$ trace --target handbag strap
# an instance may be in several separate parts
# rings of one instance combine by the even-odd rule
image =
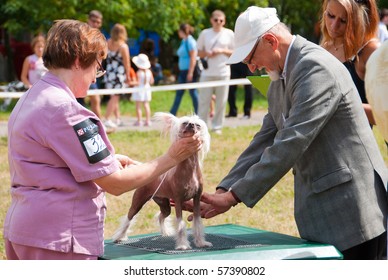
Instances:
[[[212,44],[211,49],[215,46],[218,41],[218,40],[222,34],[223,31],[219,31],[221,32],[218,34],[216,39],[214,43]],[[189,37],[188,36],[186,42],[185,40],[185,45],[188,55],[189,55],[188,40]]]
[[[223,30],[221,30],[217,36],[217,37],[215,41],[212,45],[210,49],[214,49],[213,48],[217,43],[219,38],[221,37]]]
[[[187,37],[187,39],[185,43],[185,46],[189,57],[191,60],[188,46],[188,38],[190,37]],[[195,71],[196,64],[194,65],[194,69]],[[190,65],[189,63],[189,67],[190,69]]]

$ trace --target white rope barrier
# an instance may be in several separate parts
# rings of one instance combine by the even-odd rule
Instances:
[[[221,86],[226,85],[230,86],[231,85],[243,85],[250,84],[249,80],[245,78],[238,79],[224,80],[203,82],[195,83],[191,83],[177,84],[167,85],[153,86],[150,88],[152,92],[165,91],[175,91],[181,89],[187,89],[213,87]],[[130,87],[132,88],[110,89],[106,89],[88,90],[88,95],[104,95],[123,94],[127,94],[135,92],[140,89],[137,87]],[[25,92],[0,92],[0,98],[20,98]]]

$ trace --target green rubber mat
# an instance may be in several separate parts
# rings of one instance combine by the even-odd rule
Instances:
[[[232,249],[236,249],[256,247],[265,246],[264,244],[255,243],[215,234],[205,234],[205,240],[212,243],[212,247],[199,248],[195,246],[192,234],[188,234],[188,239],[192,248],[187,250],[175,250],[175,241],[174,237],[170,236],[164,236],[160,235],[144,237],[136,237],[130,238],[126,241],[118,242],[117,245],[127,246],[129,247],[142,249],[147,251],[173,255],[174,254],[179,254],[199,252],[214,251]]]

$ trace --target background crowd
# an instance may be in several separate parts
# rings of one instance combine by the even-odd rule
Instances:
[[[365,108],[371,126],[375,124],[365,93],[364,86],[365,65],[369,56],[381,43],[388,38],[386,25],[388,21],[387,8],[378,9],[375,1],[323,1],[321,9],[320,44],[347,66],[357,86]],[[227,23],[225,14],[220,10],[214,10],[209,19],[211,27],[196,33],[198,37],[194,37],[194,28],[187,22],[181,24],[176,33],[181,40],[180,44],[174,55],[178,58],[176,76],[176,83],[182,83],[221,80],[225,80],[245,77],[252,74],[243,64],[229,65],[224,64],[233,49],[233,31],[225,27]],[[242,119],[250,118],[253,99],[252,85],[244,85],[244,106],[239,110],[236,105],[236,95],[237,85],[220,87],[193,89],[188,90],[192,101],[192,111],[206,121],[215,133],[221,134],[225,117],[237,117],[240,111]],[[98,79],[97,83],[91,85],[90,89],[107,88],[121,88],[139,86],[137,79],[137,66],[133,63],[129,48],[127,31],[123,24],[118,23],[112,27],[109,35],[108,44],[110,49],[107,59],[102,62],[108,74],[104,78]],[[77,100],[82,104],[88,107],[99,117],[104,120],[104,125],[111,132],[124,124],[120,116],[120,94],[113,94],[102,98],[107,105],[103,115],[101,111],[101,95],[96,94]],[[167,80],[163,75],[163,70],[154,51],[156,42],[146,38],[143,42],[140,52],[146,54],[151,64],[150,68],[155,85]],[[103,15],[100,11],[94,10],[89,13],[87,24],[95,28],[101,28],[103,21]],[[178,114],[179,107],[184,94],[185,90],[178,90],[170,110],[173,115]],[[133,124],[127,125],[151,125],[150,120],[142,122],[142,115],[139,104],[132,98],[136,105],[134,114],[138,120]],[[201,57],[205,59],[209,67],[203,70],[200,76],[195,76],[196,61]],[[20,79],[28,88],[27,67],[24,65]],[[151,113],[147,102],[151,101],[150,97],[144,104],[146,120]],[[39,60],[36,69],[32,70],[37,72],[39,68]],[[45,38],[40,34],[40,40]],[[123,35],[117,35],[119,31]]]

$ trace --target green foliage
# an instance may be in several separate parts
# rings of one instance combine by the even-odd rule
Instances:
[[[15,33],[27,30],[35,33],[47,31],[52,24],[53,20],[61,18],[76,18],[75,16],[79,12],[77,9],[77,0],[55,1],[43,0],[39,1],[29,0],[6,0],[5,3],[0,6],[0,10],[3,14],[5,21],[1,24],[11,33]]]
[[[109,31],[111,24],[119,22],[126,26],[131,37],[137,37],[139,29],[157,32],[166,42],[172,38],[181,23],[186,22],[194,26],[197,32],[209,26],[209,18],[212,11],[219,9],[225,12],[227,20],[227,27],[233,29],[235,21],[240,13],[252,5],[263,7],[271,6],[277,9],[280,19],[290,26],[293,32],[299,34],[313,41],[317,41],[316,25],[319,19],[319,12],[322,1],[310,0],[303,1],[295,0],[186,0],[77,0],[3,0],[0,5],[0,25],[6,29],[9,33],[16,34],[23,31],[28,31],[33,33],[46,32],[54,20],[62,18],[71,18],[85,21],[90,10],[97,9],[103,12],[104,18],[104,29]],[[379,7],[388,7],[388,0],[378,0]]]
[[[54,1],[50,0],[6,0],[4,4],[0,4],[0,10],[3,15],[1,25],[13,34],[23,31],[29,31],[33,33],[43,32],[47,32],[54,20],[62,18],[71,18],[86,21],[88,12],[93,9],[97,9],[103,12],[104,18],[104,29],[109,30],[111,24],[119,22],[126,26],[130,36],[136,36],[139,29],[157,32],[166,42],[176,31],[182,22],[188,22],[193,25],[204,20],[203,9],[207,1],[194,0],[190,1],[170,0],[111,0],[107,1],[97,0],[93,1],[87,0],[58,0]]]
[[[234,28],[235,22],[240,13],[246,10],[250,6],[268,7],[268,0],[210,0],[207,6],[206,11],[206,17],[209,19],[213,11],[217,9],[221,10],[225,13],[226,17],[226,26],[233,30]]]
[[[158,33],[161,37],[160,47],[161,52],[160,62],[165,68],[174,69],[174,53],[179,42],[177,31],[181,23],[190,23],[195,29],[195,38],[199,35],[200,31],[210,26],[209,20],[211,12],[218,8],[226,13],[226,27],[233,29],[238,15],[251,5],[263,7],[275,7],[281,20],[289,26],[294,34],[299,34],[312,41],[318,43],[319,39],[319,13],[322,1],[312,0],[301,1],[297,0],[160,0],[32,0],[1,0],[0,5],[0,27],[5,28],[4,39],[8,60],[12,59],[12,55],[8,41],[8,34],[22,41],[28,41],[25,35],[34,35],[38,33],[46,33],[55,19],[71,18],[86,21],[88,12],[93,9],[99,10],[104,14],[103,30],[109,32],[113,23],[120,23],[126,26],[129,37],[137,38],[140,30]],[[387,7],[387,0],[378,1],[379,7]],[[11,74],[6,77],[8,81],[13,80],[8,76],[13,75],[13,69],[8,69]]]
[[[284,0],[270,0],[270,6],[277,8],[278,15],[282,22],[286,23],[291,29],[294,34],[299,34],[303,36],[312,41],[318,42],[319,38],[318,39],[319,34],[318,34],[316,29],[319,18],[319,13],[322,1],[316,1]]]
[[[377,3],[380,8],[388,8],[388,0],[379,0],[381,1],[377,0]]]
[[[126,26],[131,37],[137,37],[139,29],[157,32],[164,41],[169,41],[176,33],[180,23],[187,22],[194,26],[198,31],[210,26],[209,18],[212,11],[219,9],[225,12],[227,19],[227,27],[233,29],[235,21],[239,14],[249,6],[254,5],[263,7],[272,6],[277,8],[280,18],[292,27],[294,33],[312,35],[321,1],[311,0],[305,1],[291,0],[183,0],[85,0],[5,0],[0,5],[0,12],[1,16],[0,23],[9,33],[15,34],[28,31],[32,33],[47,32],[54,20],[62,18],[71,18],[85,21],[90,10],[95,9],[102,11],[104,18],[104,29],[109,31],[111,24],[119,22]]]
[[[165,42],[178,30],[180,23],[186,22],[194,26],[199,22],[201,22],[204,18],[202,11],[204,1],[196,0],[189,1],[171,0],[131,0],[131,5],[134,10],[134,15],[136,15],[133,20],[135,22],[133,27],[136,29],[142,29],[157,32]],[[154,11],[152,12],[144,12],[146,11]]]

